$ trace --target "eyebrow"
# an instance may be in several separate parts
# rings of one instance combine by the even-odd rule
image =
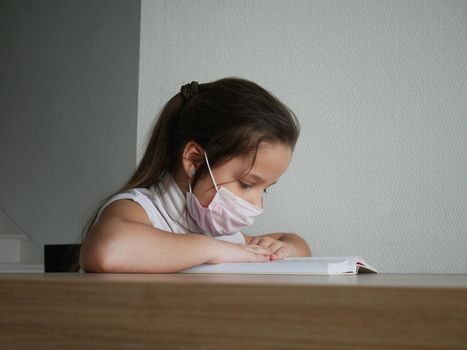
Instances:
[[[263,179],[259,176],[256,174],[252,173],[248,173],[248,174],[244,176],[249,176],[258,181],[260,181],[264,182],[264,179]],[[269,187],[277,183],[277,181],[275,181],[268,186],[266,187]]]

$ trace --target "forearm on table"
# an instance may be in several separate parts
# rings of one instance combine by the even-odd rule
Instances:
[[[177,234],[156,229],[146,224],[123,220],[114,220],[114,222],[107,223],[105,227],[100,227],[97,235],[90,231],[91,236],[87,238],[83,245],[84,250],[80,259],[80,263],[84,263],[84,270],[88,272],[130,273],[134,272],[145,273],[171,273],[204,263],[216,257],[216,240],[200,234]]]

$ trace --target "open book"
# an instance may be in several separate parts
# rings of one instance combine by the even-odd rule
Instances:
[[[377,273],[376,269],[368,264],[364,259],[358,256],[348,256],[346,257],[289,257],[279,260],[264,262],[238,263],[203,264],[180,271],[178,273],[222,273],[245,274],[281,274],[304,275],[344,275],[364,273]]]

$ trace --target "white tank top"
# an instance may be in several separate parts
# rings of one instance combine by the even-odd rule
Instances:
[[[98,221],[105,207],[112,202],[119,199],[131,199],[140,205],[145,211],[153,227],[165,231],[171,232],[176,234],[195,233],[199,233],[213,238],[238,244],[246,244],[245,238],[241,232],[237,232],[233,234],[218,237],[214,237],[208,232],[202,232],[201,229],[191,217],[186,209],[186,200],[185,196],[170,174],[167,173],[162,181],[155,186],[153,185],[148,188],[134,188],[124,192],[115,195],[103,204],[98,213],[93,225]]]

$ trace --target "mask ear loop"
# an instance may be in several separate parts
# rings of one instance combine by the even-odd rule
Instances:
[[[205,155],[206,162],[211,178],[216,189],[216,192],[218,192],[218,187],[214,179],[209,163],[206,152],[204,152],[204,157]]]
[[[189,173],[188,182],[189,190],[191,194],[192,190],[190,178],[194,176],[196,171],[195,169],[191,169]]]

